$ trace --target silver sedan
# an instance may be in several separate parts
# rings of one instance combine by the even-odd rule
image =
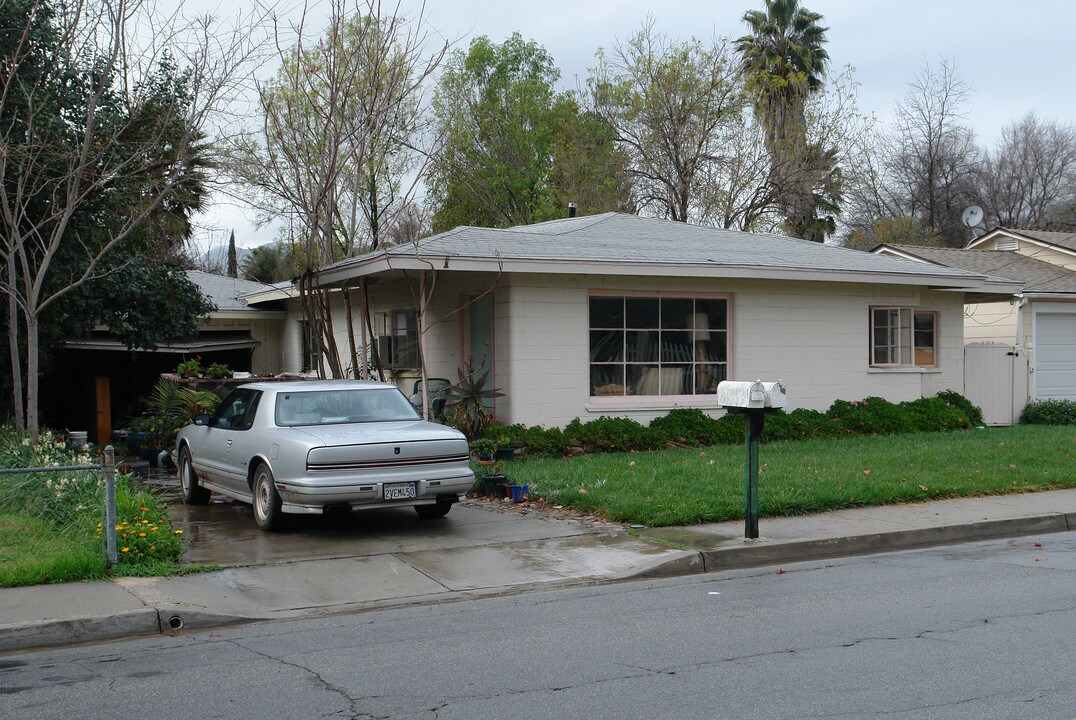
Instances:
[[[457,430],[422,420],[403,394],[392,384],[364,381],[331,380],[248,383],[230,393],[212,415],[201,415],[178,433],[176,451],[181,494],[187,504],[206,504],[212,491],[252,505],[256,522],[264,530],[279,529],[286,513],[322,513],[327,511],[412,506],[421,518],[442,518],[473,484],[466,438]]]

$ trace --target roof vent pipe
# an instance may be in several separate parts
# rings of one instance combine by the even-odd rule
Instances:
[[[572,218],[576,217],[577,208],[575,202],[568,202],[568,218]]]

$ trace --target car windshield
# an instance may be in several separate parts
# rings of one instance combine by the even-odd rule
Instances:
[[[300,391],[277,394],[276,404],[276,425],[283,426],[402,421],[419,419],[418,414],[400,391],[393,388],[374,388],[370,389],[355,389]]]

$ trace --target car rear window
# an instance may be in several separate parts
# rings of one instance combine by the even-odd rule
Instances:
[[[418,414],[400,391],[394,388],[375,388],[371,389],[354,389],[299,391],[277,394],[275,420],[278,426],[320,425],[333,424],[402,421],[419,419]]]

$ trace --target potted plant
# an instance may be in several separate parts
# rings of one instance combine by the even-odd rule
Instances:
[[[500,434],[494,441],[496,445],[495,460],[500,461],[511,461],[515,459],[515,451],[511,444],[509,436],[505,434]]]
[[[482,477],[482,491],[484,495],[501,498],[508,496],[509,476],[504,473],[504,462],[493,462],[488,473]]]
[[[494,419],[484,403],[494,398],[504,396],[497,389],[487,388],[489,370],[479,372],[473,369],[472,363],[469,358],[463,370],[458,370],[459,382],[445,390],[446,407],[445,412],[446,421],[465,434],[470,441],[480,438],[485,427]]]
[[[197,377],[201,372],[201,355],[188,359],[184,360],[177,365],[176,371],[181,377],[190,378]]]
[[[469,446],[472,456],[479,462],[492,464],[497,447],[495,442],[486,438],[480,438],[471,442]]]
[[[204,374],[206,378],[213,379],[224,379],[232,377],[232,372],[228,366],[228,365],[221,363],[214,363],[209,365]]]

